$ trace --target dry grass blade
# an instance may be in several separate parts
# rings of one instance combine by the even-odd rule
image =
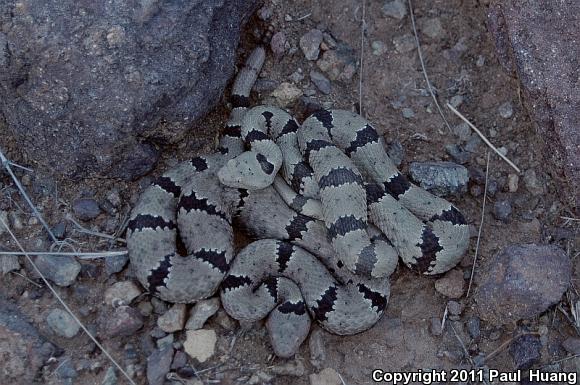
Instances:
[[[489,172],[490,156],[489,151],[487,154],[486,169],[484,189],[484,193],[481,213],[481,217],[478,232],[478,234],[474,256],[467,293],[466,294],[466,298],[468,298],[471,291],[472,284],[476,266],[481,236],[485,215],[485,211],[487,195],[487,191]]]
[[[16,185],[21,194],[26,201],[36,217],[41,223],[51,238],[54,243],[58,243],[57,239],[32,202],[25,190],[16,176],[12,170],[10,166],[12,164],[11,161],[6,158],[0,149],[0,161]]]
[[[366,14],[365,16],[366,11],[365,0],[362,0],[362,6],[361,29],[360,53],[359,72],[359,106],[360,112],[359,110],[361,116],[365,117],[364,112],[362,101],[363,97],[363,68],[364,46],[365,20]]]
[[[80,258],[78,259],[96,259],[119,256],[125,255],[129,252],[125,250],[119,251],[93,252],[55,252],[33,251],[4,251],[0,252],[0,256],[7,255],[21,256],[32,255],[67,256],[75,256]]]
[[[447,102],[446,106],[473,129],[488,146],[505,161],[516,171],[520,173],[521,171],[515,164],[498,150],[483,134],[478,128],[474,125],[463,115],[451,105]]]
[[[420,43],[416,27],[414,13],[412,4],[410,0],[408,0],[408,3],[411,21],[419,58],[423,73],[427,86],[429,92],[435,104],[438,111],[446,126],[450,132],[452,131],[450,126],[439,104],[431,85],[426,68],[423,57]]]
[[[137,385],[132,379],[117,362],[82,323],[60,296],[52,286],[43,274],[38,268],[28,253],[26,252],[21,244],[9,227],[7,223],[0,217],[0,222],[8,232],[9,234],[28,261],[55,297],[65,309],[73,318],[81,328],[95,344],[128,380],[131,385]]]

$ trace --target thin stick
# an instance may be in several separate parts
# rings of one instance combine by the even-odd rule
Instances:
[[[37,283],[31,279],[20,273],[15,271],[11,271],[10,273],[16,275],[17,275],[39,288],[43,288],[41,287],[43,286]]]
[[[487,156],[486,169],[484,189],[484,193],[481,214],[480,222],[478,232],[478,234],[474,256],[467,293],[466,294],[466,298],[468,298],[471,290],[474,275],[478,254],[481,237],[482,230],[485,214],[485,210],[487,195],[488,178],[489,174],[490,153],[488,151]]]
[[[72,222],[77,228],[76,230],[81,233],[82,233],[103,238],[113,240],[122,243],[126,243],[125,239],[119,238],[115,236],[103,233],[90,230],[84,227],[73,218],[69,214],[68,216],[67,214],[66,219]]]
[[[363,96],[362,97],[363,89],[363,68],[364,46],[364,41],[365,19],[366,8],[365,5],[365,0],[362,0],[362,9],[361,32],[360,58],[359,81],[359,101],[360,115],[364,117],[362,100]]]
[[[10,165],[15,167],[18,168],[22,169],[29,172],[33,172],[33,170],[29,168],[25,167],[11,161],[9,161]]]
[[[506,348],[510,343],[519,338],[526,335],[539,335],[539,333],[537,332],[526,332],[522,333],[519,333],[515,336],[505,341],[499,346],[489,354],[484,357],[483,362],[487,362]]]
[[[54,243],[59,242],[55,236],[34,205],[24,189],[20,182],[15,175],[10,167],[11,162],[5,157],[3,153],[0,148],[0,161],[11,177],[22,195],[32,210],[34,214],[41,223],[45,229],[48,233]]]
[[[456,338],[459,342],[463,350],[466,357],[470,363],[472,367],[475,367],[475,364],[468,351],[465,345],[461,339],[453,326],[453,325],[450,324],[450,328],[451,328]]]
[[[441,324],[441,329],[443,332],[445,325],[448,313],[448,305],[446,305],[442,319]]]
[[[25,256],[28,261],[50,290],[55,297],[65,309],[73,318],[82,329],[90,338],[95,344],[128,380],[131,385],[137,385],[131,378],[99,342],[81,322],[59,295],[36,265],[28,253],[27,254],[22,245],[2,218],[0,216],[0,221],[4,227],[8,232],[18,247]]]
[[[489,147],[505,161],[516,171],[521,174],[521,170],[510,160],[497,149],[482,133],[478,128],[474,125],[463,115],[451,105],[447,102],[446,106],[472,128]]]
[[[52,256],[75,256],[81,259],[96,259],[119,256],[125,255],[128,253],[125,249],[120,251],[93,252],[56,252],[34,251],[25,251],[21,252],[15,251],[0,251],[0,255],[12,255],[17,256],[28,255],[45,256],[43,255]]]
[[[452,131],[450,125],[445,117],[436,97],[431,85],[423,58],[421,47],[416,27],[414,13],[411,1],[412,0],[408,0],[408,4],[409,8],[413,31],[415,37],[418,54],[423,73],[427,86],[429,92],[433,99],[437,109],[445,124],[450,132]]]

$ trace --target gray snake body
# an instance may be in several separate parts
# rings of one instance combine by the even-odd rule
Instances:
[[[301,126],[283,110],[263,106],[248,110],[248,96],[264,58],[263,50],[258,49],[250,57],[234,83],[232,101],[234,108],[217,153],[192,159],[165,173],[143,192],[131,215],[127,232],[127,244],[132,265],[139,280],[148,290],[166,301],[188,303],[212,296],[219,287],[224,308],[235,319],[254,321],[268,316],[267,326],[275,353],[286,358],[294,354],[307,335],[311,317],[335,334],[354,334],[371,327],[381,316],[388,302],[389,284],[387,277],[396,268],[396,252],[410,266],[423,273],[438,274],[454,266],[467,247],[468,235],[463,217],[451,204],[407,182],[384,153],[376,131],[360,116],[344,111],[322,111],[310,117]],[[245,247],[234,258],[233,221],[239,221],[258,240]],[[178,233],[189,255],[181,257],[176,248]],[[367,223],[368,218],[380,231]]]

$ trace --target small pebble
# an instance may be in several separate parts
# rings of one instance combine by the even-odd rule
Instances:
[[[73,379],[77,377],[78,373],[74,367],[72,359],[65,357],[63,362],[58,365],[56,371],[55,371],[59,378],[64,379]],[[64,384],[72,384],[72,381],[65,381]]]
[[[449,298],[455,299],[459,298],[463,295],[465,283],[463,273],[460,269],[453,269],[445,274],[443,277],[435,281],[435,287],[436,291],[445,296]]]
[[[88,221],[94,219],[100,214],[101,210],[98,204],[94,199],[90,198],[82,198],[74,200],[72,207],[74,213],[77,218],[84,221]]]
[[[382,55],[387,51],[387,47],[385,43],[381,41],[376,40],[371,43],[371,46],[373,55],[377,56],[381,56]]]
[[[300,83],[304,78],[305,77],[301,68],[298,68],[297,70],[292,73],[289,77],[290,80],[294,83]]]
[[[294,360],[283,364],[274,366],[270,368],[270,372],[275,375],[282,376],[286,376],[301,377],[305,374],[305,369],[304,365],[301,360]]]
[[[206,321],[218,311],[220,307],[220,302],[218,297],[214,297],[209,299],[198,301],[192,308],[189,315],[189,318],[185,326],[186,330],[196,330],[202,328]]]
[[[471,133],[471,129],[467,123],[463,122],[455,126],[451,129],[457,137],[458,137],[460,141],[465,142],[470,139]]]
[[[467,184],[469,181],[469,172],[464,166],[449,162],[412,162],[410,166],[410,174],[412,179],[418,183],[425,189],[437,195],[460,194],[467,192]]]
[[[82,268],[80,263],[72,256],[64,256],[45,255],[41,256],[37,256],[35,262],[41,273],[48,279],[60,286],[69,286],[74,283]]]
[[[481,55],[479,55],[476,62],[476,66],[479,67],[483,67],[481,66],[485,65],[485,57]]]
[[[508,221],[512,212],[512,207],[509,201],[503,200],[502,200],[494,202],[493,214],[495,218],[501,221],[506,222]]]
[[[322,93],[326,95],[330,94],[332,87],[331,88],[331,83],[321,72],[314,70],[313,69],[310,73],[310,78],[312,82]]]
[[[202,363],[206,361],[211,357],[212,357],[215,351],[215,346],[217,341],[217,337],[215,331],[211,329],[201,329],[197,330],[187,330],[186,339],[183,346],[186,353],[192,358],[197,360]]]
[[[518,188],[519,180],[519,176],[516,174],[509,174],[508,177],[508,191],[512,193],[517,192]]]
[[[143,320],[139,311],[129,306],[120,306],[115,308],[113,312],[105,320],[105,329],[107,334],[111,337],[126,336],[130,336],[132,335],[143,326]]]
[[[277,101],[279,105],[283,107],[288,105],[296,101],[302,95],[302,91],[292,84],[287,82],[282,82],[271,94]]]
[[[513,108],[511,102],[506,102],[504,103],[498,107],[498,112],[502,118],[507,119],[513,116]]]
[[[544,191],[544,187],[537,176],[535,170],[529,168],[524,174],[523,180],[526,187],[528,191],[534,195],[543,195]]]
[[[66,232],[66,226],[65,222],[60,222],[51,229],[53,234],[57,239],[62,240],[65,238]],[[1,228],[0,230],[0,235],[1,233]]]
[[[402,145],[399,140],[395,140],[389,144],[387,149],[387,153],[389,157],[397,167],[401,164],[405,154],[404,149]]]
[[[114,284],[105,291],[105,302],[109,305],[114,306],[125,305],[129,305],[133,299],[137,298],[141,294],[141,290],[134,282],[130,281],[121,281]]]
[[[161,350],[167,347],[173,346],[174,340],[174,336],[173,334],[169,334],[161,338],[156,341],[157,348]]]
[[[54,333],[62,337],[68,338],[72,338],[77,335],[80,329],[79,325],[73,317],[67,312],[59,308],[51,310],[46,319],[48,324]]]
[[[430,328],[430,332],[435,336],[441,336],[443,332],[442,328],[441,327],[441,320],[436,317],[432,317],[431,319]]]
[[[450,144],[445,146],[446,151],[456,163],[460,164],[464,164],[468,163],[471,158],[471,153],[464,151],[463,150],[459,145],[455,144]]]
[[[406,16],[407,12],[407,4],[402,1],[404,0],[396,0],[392,1],[388,1],[383,5],[382,10],[383,14],[389,17],[396,18],[394,19],[402,20]]]
[[[420,31],[429,37],[434,39],[442,35],[443,31],[441,21],[437,18],[430,18],[426,19],[422,18],[418,20],[418,24]]]
[[[286,51],[287,39],[287,38],[284,32],[280,31],[279,31],[272,36],[270,44],[270,47],[273,53],[276,57],[280,57],[283,56]]]
[[[273,15],[273,7],[271,6],[264,6],[260,8],[257,13],[260,20],[265,21],[269,20]]]
[[[314,373],[309,375],[310,385],[342,385],[343,381],[339,375],[334,369],[330,368],[326,368],[318,373]]]
[[[470,188],[470,193],[473,197],[477,197],[476,198],[481,196],[483,192],[483,188],[482,186],[477,184],[473,184]]]
[[[186,315],[186,304],[175,304],[166,312],[158,318],[157,323],[160,329],[168,333],[182,330],[184,326]]]
[[[480,319],[476,316],[472,316],[467,320],[466,327],[468,333],[472,339],[476,339],[479,338],[481,332],[480,329]]]
[[[112,256],[105,258],[105,269],[107,276],[117,273],[123,270],[128,261],[128,254]]]
[[[407,119],[410,119],[414,117],[415,115],[413,109],[406,107],[402,109],[402,116]]]
[[[452,300],[448,302],[447,306],[449,314],[458,316],[461,315],[462,312],[464,307],[463,306],[461,303]]]
[[[397,36],[393,38],[393,43],[397,52],[402,53],[407,53],[416,49],[416,41],[414,36],[409,34],[405,34],[407,35]]]
[[[167,348],[154,350],[147,359],[147,379],[149,385],[163,385],[165,382],[166,374],[169,372],[174,352],[172,347],[165,347]]]
[[[101,385],[116,385],[117,383],[117,375],[114,367],[113,366],[109,366],[105,373],[105,374],[101,383]]]
[[[308,60],[312,61],[317,60],[320,52],[320,45],[323,39],[323,35],[321,31],[317,29],[312,29],[301,37],[299,43],[300,47],[306,58]]]
[[[570,337],[563,341],[562,346],[567,352],[573,355],[579,355],[580,353],[580,338],[572,337]]]
[[[487,188],[487,192],[490,197],[494,197],[498,190],[499,185],[497,180],[492,179],[488,181]]]
[[[452,97],[449,102],[452,106],[456,108],[460,106],[463,102],[464,101],[464,97],[461,95],[456,95]]]
[[[527,334],[520,337],[513,341],[509,351],[513,359],[515,366],[515,368],[521,370],[528,369],[541,358],[541,346],[540,339],[536,336]]]
[[[474,134],[470,135],[469,139],[467,140],[465,145],[464,148],[465,150],[473,153],[478,152],[478,148],[482,143],[482,141],[478,135],[474,133]]]

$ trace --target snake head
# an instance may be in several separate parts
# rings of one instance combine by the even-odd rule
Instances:
[[[247,151],[234,158],[229,160],[218,172],[218,177],[221,183],[229,187],[236,188],[242,188],[252,190],[262,189],[267,187],[272,184],[275,177],[279,169],[273,164],[261,153],[253,151]]]

